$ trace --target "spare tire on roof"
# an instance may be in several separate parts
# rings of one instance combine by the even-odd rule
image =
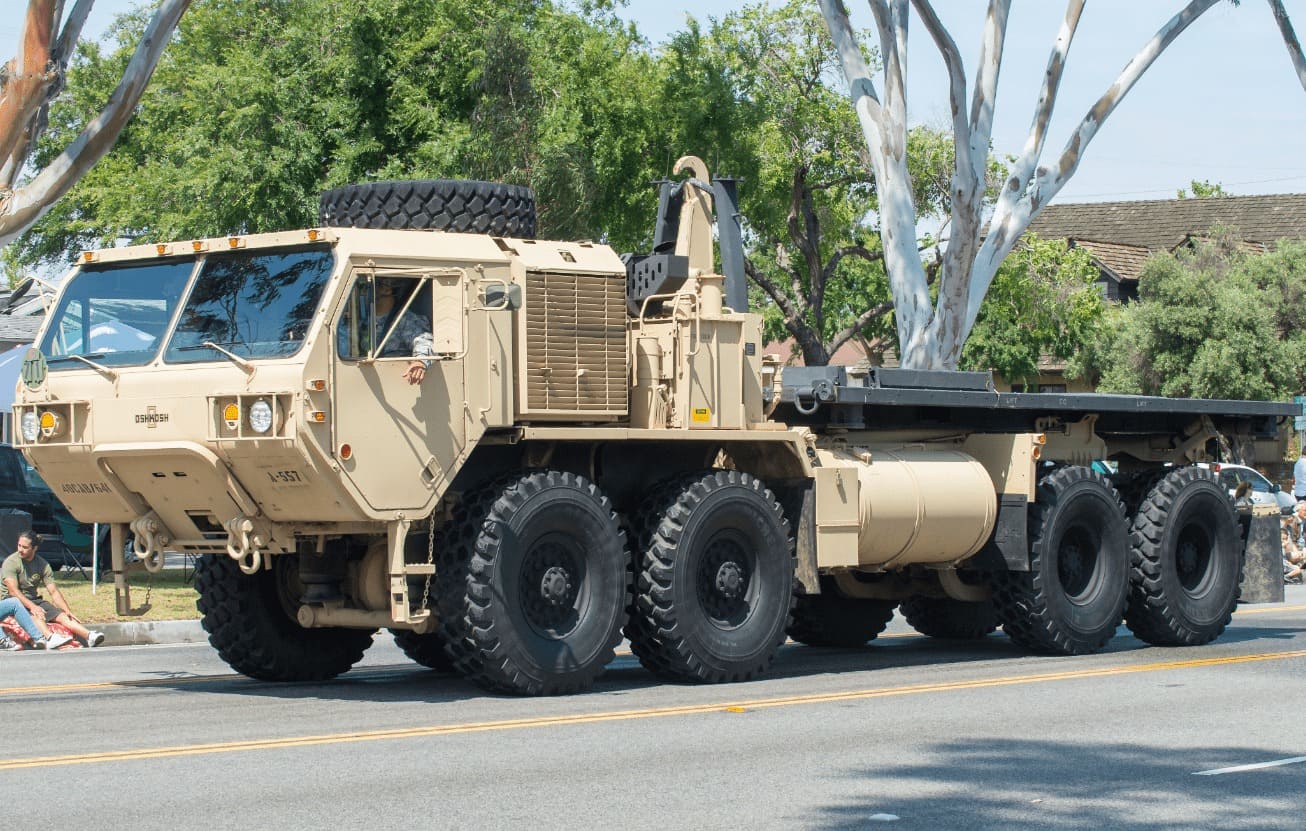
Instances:
[[[405,180],[349,185],[323,192],[320,197],[320,219],[323,226],[383,229],[412,229],[475,233],[533,238],[537,229],[533,191],[524,186],[469,180]]]

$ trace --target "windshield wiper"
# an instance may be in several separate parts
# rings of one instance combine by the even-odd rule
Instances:
[[[52,363],[72,360],[99,359],[104,357],[106,353],[86,353],[85,355],[77,354],[52,355],[47,357],[47,363]]]
[[[200,344],[178,347],[178,351],[193,351],[201,349],[211,349],[220,353],[252,377],[257,368],[249,361],[237,355],[214,341],[204,341]],[[228,341],[229,346],[240,342]]]
[[[87,365],[106,376],[111,380],[116,382],[119,376],[117,372],[91,359],[92,358],[102,358],[104,353],[92,353],[88,356],[73,354],[69,354],[47,359],[47,363],[52,361],[75,360]]]

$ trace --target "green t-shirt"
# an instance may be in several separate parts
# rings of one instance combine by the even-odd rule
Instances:
[[[30,562],[24,562],[20,554],[16,552],[6,558],[0,568],[0,600],[9,596],[8,586],[2,581],[11,578],[15,580],[20,591],[31,600],[36,601],[40,600],[39,589],[49,583],[53,582],[53,571],[49,564],[39,555],[34,556]]]

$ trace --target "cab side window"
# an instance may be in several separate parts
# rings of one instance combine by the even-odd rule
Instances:
[[[337,328],[337,352],[340,357],[347,360],[357,360],[367,358],[372,340],[372,312],[373,304],[371,280],[365,276],[359,276],[349,294],[345,308],[339,320]]]

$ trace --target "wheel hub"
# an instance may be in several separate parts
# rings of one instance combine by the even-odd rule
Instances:
[[[738,563],[731,561],[726,561],[719,566],[716,579],[716,590],[724,597],[730,599],[736,599],[741,596],[744,585],[744,577],[742,568]]]
[[[571,588],[570,576],[565,568],[553,566],[546,570],[540,584],[540,593],[545,602],[552,606],[562,605],[568,598]]]
[[[698,587],[699,600],[705,613],[717,624],[731,626],[742,622],[747,616],[752,602],[749,595],[754,563],[749,551],[732,538],[719,538],[707,546],[699,568]]]
[[[545,539],[532,546],[522,560],[518,581],[518,595],[520,606],[529,625],[541,634],[550,637],[563,637],[579,623],[579,597],[584,581],[584,571],[574,546],[567,545],[564,541]]]

